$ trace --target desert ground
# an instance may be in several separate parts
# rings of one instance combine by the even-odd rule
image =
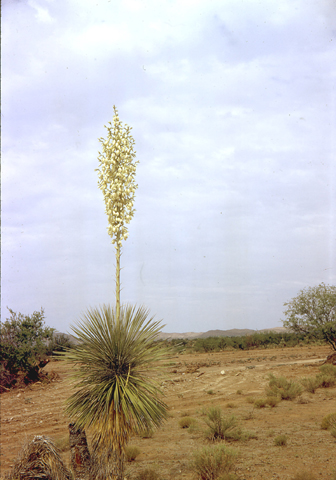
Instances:
[[[240,480],[292,479],[296,474],[304,471],[312,473],[318,479],[334,479],[336,467],[336,440],[328,431],[320,429],[323,416],[336,411],[336,388],[318,388],[314,394],[304,393],[293,401],[281,401],[276,407],[256,408],[250,400],[264,397],[269,373],[295,380],[319,374],[319,367],[331,350],[326,346],[299,346],[294,348],[255,349],[247,351],[227,351],[209,354],[179,354],[169,359],[159,377],[169,411],[169,417],[163,426],[149,438],[133,437],[129,444],[138,447],[141,452],[134,462],[127,464],[126,478],[131,479],[144,468],[154,468],[164,480],[181,479],[189,480],[197,478],[189,467],[193,452],[212,443],[204,437],[206,410],[212,406],[219,406],[226,415],[235,415],[243,429],[256,434],[249,440],[226,443],[239,451],[234,471]],[[1,474],[2,478],[10,469],[24,442],[32,439],[34,435],[45,435],[54,439],[61,449],[63,459],[69,465],[68,430],[69,419],[63,413],[64,400],[72,393],[68,367],[59,361],[48,363],[46,369],[56,374],[54,380],[47,384],[38,383],[23,389],[12,390],[1,395]],[[185,416],[190,416],[197,420],[196,428],[191,430],[179,427],[179,420]],[[275,446],[273,439],[282,433],[288,437],[287,446]]]

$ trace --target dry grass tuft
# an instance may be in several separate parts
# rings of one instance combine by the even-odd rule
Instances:
[[[266,390],[267,396],[274,396],[279,397],[284,400],[292,400],[301,394],[304,388],[299,384],[291,380],[288,380],[284,377],[276,377],[271,373],[269,376],[269,386]]]
[[[127,446],[125,449],[125,454],[127,462],[131,462],[135,461],[136,458],[141,452],[139,448],[135,446]]]
[[[223,445],[219,445],[212,447],[206,447],[199,451],[193,454],[194,458],[190,466],[191,470],[195,472],[200,479],[205,480],[213,480],[220,477],[230,479],[229,472],[233,468],[237,455],[236,451]]]
[[[237,405],[236,404],[232,402],[228,402],[225,406],[227,408],[237,408]]]
[[[329,430],[336,429],[336,412],[328,414],[329,415],[324,416],[321,423],[321,428],[325,430]]]
[[[255,400],[254,404],[255,408],[260,408],[258,409],[265,408],[267,404],[267,399],[263,398],[258,398],[260,399]]]
[[[275,437],[274,441],[274,445],[277,446],[286,446],[287,444],[287,439],[286,435],[282,434],[276,437]]]
[[[300,381],[306,391],[310,393],[315,393],[316,389],[320,387],[321,385],[320,381],[318,377],[309,377],[307,378],[302,378]]]
[[[184,428],[188,428],[192,425],[196,423],[196,419],[195,419],[191,417],[184,417],[180,419],[179,422],[178,421],[180,427],[184,429]]]
[[[34,479],[53,480],[71,480],[71,475],[61,459],[59,450],[51,439],[43,436],[35,436],[33,440],[25,445],[19,455],[8,477],[9,480],[30,480]]]

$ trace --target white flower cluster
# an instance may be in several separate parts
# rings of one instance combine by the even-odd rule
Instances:
[[[126,240],[128,236],[128,228],[124,225],[129,223],[133,216],[135,211],[133,207],[135,195],[135,191],[138,186],[135,182],[136,166],[139,162],[134,161],[136,154],[133,148],[135,143],[131,133],[131,127],[122,124],[119,119],[118,112],[114,105],[113,127],[110,121],[105,127],[108,132],[107,139],[100,138],[103,150],[99,154],[98,184],[104,195],[105,205],[105,209],[109,223],[108,232],[117,248],[121,246],[122,240]]]

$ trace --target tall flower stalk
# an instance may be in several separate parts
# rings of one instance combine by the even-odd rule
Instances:
[[[134,215],[135,210],[134,207],[135,191],[138,186],[135,182],[136,166],[139,162],[135,161],[136,153],[134,149],[135,142],[131,134],[132,128],[120,121],[117,109],[113,106],[114,111],[113,124],[111,122],[104,126],[107,130],[107,139],[101,138],[102,150],[98,156],[99,165],[98,172],[98,184],[104,196],[105,206],[105,211],[108,217],[108,233],[111,237],[116,251],[116,313],[117,321],[120,322],[120,262],[122,242],[128,238],[128,229],[126,225],[130,222]]]

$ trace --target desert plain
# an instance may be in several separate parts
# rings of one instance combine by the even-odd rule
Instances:
[[[137,446],[140,453],[133,462],[127,463],[126,478],[132,480],[140,470],[151,468],[157,471],[163,480],[190,480],[198,478],[189,466],[194,452],[212,443],[204,437],[206,412],[211,407],[220,407],[226,416],[235,415],[241,428],[253,434],[249,440],[229,442],[224,443],[239,452],[233,472],[242,480],[268,480],[272,479],[291,480],[297,473],[310,472],[317,479],[325,480],[335,478],[336,464],[336,439],[326,430],[321,429],[321,421],[327,414],[336,412],[336,387],[317,389],[314,394],[306,392],[291,401],[283,400],[274,407],[256,408],[253,401],[265,397],[265,387],[269,384],[269,373],[297,381],[304,377],[315,376],[327,355],[331,352],[329,347],[309,345],[290,348],[255,349],[244,351],[226,351],[215,353],[185,353],[173,355],[165,364],[157,379],[162,389],[169,412],[168,418],[161,428],[148,438],[133,436],[128,445]],[[60,361],[51,361],[46,367],[47,372],[53,372],[54,379],[48,383],[37,383],[25,388],[15,389],[1,394],[1,477],[3,478],[11,468],[23,444],[37,435],[44,435],[52,438],[61,449],[64,462],[69,465],[68,429],[69,419],[64,413],[64,402],[73,391],[69,378],[69,368]],[[197,420],[193,429],[181,428],[179,422],[185,415]],[[278,435],[286,435],[287,445],[276,446],[274,440]],[[90,435],[88,431],[88,440],[90,445]]]

